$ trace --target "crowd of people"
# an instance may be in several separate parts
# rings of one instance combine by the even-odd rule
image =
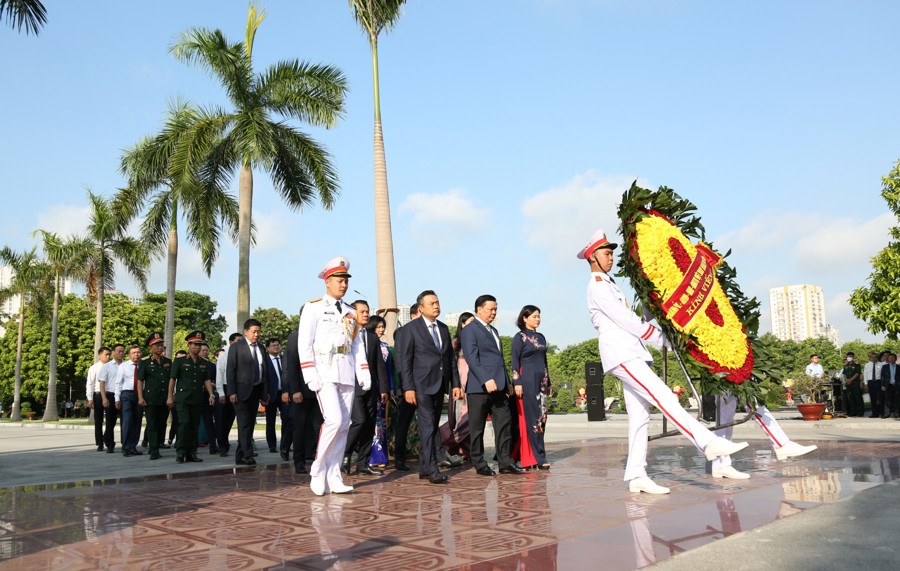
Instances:
[[[870,402],[870,417],[883,419],[900,416],[900,368],[897,364],[897,354],[887,351],[869,353],[867,362],[863,365],[856,361],[854,352],[847,352],[840,372],[830,381],[832,390],[835,412],[841,412],[851,417],[865,417],[865,405],[863,396],[867,391]],[[811,355],[810,363],[805,370],[809,377],[824,379],[825,384],[830,382],[824,378],[824,370],[820,364],[818,355]]]

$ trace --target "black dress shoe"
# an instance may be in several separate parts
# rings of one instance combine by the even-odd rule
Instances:
[[[170,449],[171,447],[170,445],[164,444],[160,444],[159,447],[161,449]]]
[[[219,451],[219,456],[222,457],[227,457],[228,455],[228,450],[226,449],[222,449],[224,450]]]
[[[182,456],[177,456],[176,458],[176,462],[181,464],[185,463],[185,458]]]
[[[502,474],[522,474],[527,471],[514,465],[511,466],[508,466],[500,469],[499,472]]]
[[[124,450],[121,454],[125,457],[130,457],[136,455],[130,450]]]
[[[211,447],[209,450],[210,454],[213,455],[218,454],[218,452],[219,452],[217,448]]]
[[[280,453],[281,458],[284,462],[288,462],[290,459],[288,450],[282,450]]]
[[[195,455],[189,455],[187,456],[186,457],[186,461],[191,462],[203,462],[203,459]]]
[[[384,472],[382,470],[376,469],[370,466],[366,465],[367,466],[357,467],[356,474],[359,475],[367,475],[378,476],[383,475]]]
[[[256,461],[254,459],[250,458],[249,459],[239,460],[236,461],[236,465],[241,465],[252,466],[256,465]]]
[[[160,454],[158,452],[156,453],[151,453],[149,459],[152,460],[157,460],[161,458]]]
[[[100,452],[104,451],[104,445],[100,445],[97,447],[97,451],[101,451]]]
[[[276,448],[272,447],[270,447],[269,450],[270,453],[276,453],[279,451]]]
[[[437,472],[428,476],[428,479],[431,484],[446,484],[449,482],[449,478],[445,475],[439,472]]]
[[[305,466],[295,466],[294,470],[296,474],[307,474],[308,472]]]
[[[111,454],[115,452],[115,448],[114,446],[112,447],[108,447],[106,450],[107,453]]]
[[[488,466],[483,466],[485,467],[478,468],[476,471],[477,474],[484,476],[492,476],[496,475],[496,472]]]
[[[395,463],[395,469],[399,471],[407,472],[411,470],[410,469],[408,465],[403,461],[398,461],[396,462]]]
[[[143,452],[139,451],[136,449],[132,449],[131,452],[131,454],[136,456],[143,455]]]

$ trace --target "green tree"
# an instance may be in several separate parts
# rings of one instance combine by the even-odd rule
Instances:
[[[379,305],[380,309],[397,308],[396,280],[395,275],[388,185],[380,103],[380,89],[378,47],[378,39],[382,31],[391,30],[400,18],[405,0],[348,0],[354,17],[368,37],[371,50],[373,79],[374,113],[374,190],[375,238]],[[392,344],[398,316],[397,311],[387,311],[385,340]]]
[[[172,344],[174,351],[187,348],[184,338],[193,330],[202,330],[207,336],[208,343],[212,349],[223,346],[224,342],[223,337],[227,323],[226,318],[218,313],[218,305],[208,295],[191,291],[177,290],[175,294],[175,305],[174,328],[181,333],[176,335]],[[148,293],[144,298],[144,304],[152,305],[163,308],[162,316],[151,329],[158,328],[164,317],[164,311],[167,304],[167,294]]]
[[[173,157],[175,172],[187,172],[183,165],[193,163],[196,157],[202,157],[207,167],[204,175],[214,183],[226,180],[239,168],[239,189],[237,322],[242,323],[248,318],[250,307],[249,272],[253,190],[253,168],[262,168],[268,172],[276,190],[290,209],[296,210],[318,199],[326,209],[331,209],[338,192],[338,178],[328,152],[312,138],[291,125],[288,118],[320,127],[333,128],[344,111],[347,83],[341,71],[335,67],[309,64],[298,60],[285,60],[272,65],[262,73],[254,73],[252,55],[255,35],[266,14],[250,4],[245,37],[242,42],[230,43],[220,30],[192,29],[183,33],[169,50],[177,59],[206,68],[222,85],[234,110],[215,108],[203,110],[191,129],[180,139]]]
[[[14,398],[10,419],[16,421],[21,420],[21,396],[22,378],[21,374],[25,319],[27,314],[26,308],[35,308],[37,314],[42,314],[45,308],[50,270],[48,265],[36,257],[36,246],[28,251],[20,253],[5,247],[0,250],[0,262],[10,267],[14,274],[8,287],[0,289],[0,302],[5,301],[16,295],[19,299],[18,326],[15,355],[14,386]]]
[[[70,278],[78,281],[85,282],[87,278],[85,270],[91,251],[91,245],[86,240],[74,237],[66,239],[60,239],[55,233],[39,230],[34,233],[42,238],[44,251],[52,274],[53,284],[53,304],[49,353],[49,371],[47,397],[43,421],[55,421],[59,420],[57,403],[59,310],[61,294],[60,288],[62,279]]]
[[[897,340],[900,333],[900,268],[900,226],[893,226],[890,230],[890,238],[887,246],[871,259],[873,270],[866,281],[868,285],[857,288],[850,296],[850,305],[855,316],[867,323],[867,330],[875,334],[884,333],[891,340]],[[900,159],[889,174],[882,178],[882,189],[881,194],[900,223]]]
[[[171,160],[178,141],[198,119],[198,111],[184,102],[175,102],[170,107],[167,120],[161,132],[152,137],[146,137],[134,146],[126,150],[122,158],[120,170],[128,178],[128,186],[117,194],[117,210],[125,220],[130,221],[147,205],[147,214],[141,226],[141,240],[150,251],[156,254],[166,251],[167,263],[167,293],[165,327],[166,355],[171,358],[174,344],[176,279],[179,242],[178,223],[182,216],[186,222],[186,233],[189,244],[199,249],[204,270],[209,277],[218,253],[219,239],[223,226],[235,239],[237,232],[238,206],[236,200],[217,184],[218,180],[202,180],[199,173],[203,166]],[[185,172],[175,171],[175,166],[186,168]]]
[[[114,286],[115,270],[115,262],[121,263],[138,284],[142,291],[146,290],[147,275],[150,263],[149,255],[138,240],[126,234],[127,221],[117,214],[112,201],[88,191],[91,210],[90,220],[85,238],[90,244],[92,251],[87,269],[88,275],[88,293],[96,308],[96,318],[93,355],[99,350],[103,336],[103,314],[106,290]]]
[[[283,344],[292,331],[298,328],[299,322],[299,314],[288,317],[282,310],[275,308],[267,308],[257,307],[251,315],[251,317],[260,321],[261,325],[261,333],[263,341],[273,337],[278,339]]]
[[[33,33],[37,36],[46,23],[47,19],[46,14],[46,9],[40,0],[0,0],[0,20],[5,19],[9,22],[10,26],[20,31],[24,28],[27,34]]]

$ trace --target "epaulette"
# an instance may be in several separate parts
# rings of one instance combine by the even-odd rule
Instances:
[[[315,303],[320,301],[324,298],[321,297],[320,298],[312,299],[314,300],[310,300],[306,303]]]

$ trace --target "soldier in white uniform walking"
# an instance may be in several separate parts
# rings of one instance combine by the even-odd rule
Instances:
[[[363,346],[357,333],[358,324],[351,306],[341,300],[347,290],[349,281],[349,262],[342,256],[328,261],[317,277],[325,280],[326,296],[304,304],[299,324],[298,351],[303,377],[309,389],[315,392],[324,420],[319,437],[317,456],[310,469],[310,489],[317,495],[352,492],[353,487],[343,483],[340,468],[350,424],[350,414],[354,397],[354,384],[358,381],[364,390],[370,389],[371,381]]]
[[[747,446],[746,442],[734,443],[715,435],[683,409],[672,392],[647,364],[653,361],[643,342],[649,342],[661,347],[670,345],[660,329],[646,322],[629,309],[626,298],[609,274],[613,264],[613,251],[618,245],[608,241],[603,230],[599,228],[576,256],[589,262],[591,271],[587,292],[587,301],[591,320],[598,333],[599,352],[605,373],[613,374],[622,381],[629,422],[629,452],[625,470],[624,480],[629,482],[629,491],[656,494],[668,494],[670,490],[653,482],[646,473],[646,458],[648,443],[649,405],[654,405],[710,460],[737,452]]]

